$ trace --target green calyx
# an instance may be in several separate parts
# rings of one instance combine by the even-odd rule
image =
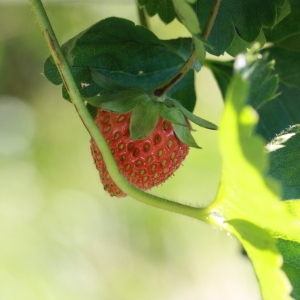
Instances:
[[[118,113],[127,113],[132,112],[130,120],[130,135],[132,140],[138,140],[143,139],[150,135],[155,128],[160,116],[172,123],[174,131],[179,139],[190,147],[199,148],[191,133],[191,127],[189,121],[207,129],[216,130],[217,126],[212,123],[194,115],[174,99],[167,97],[156,97],[153,93],[141,87],[122,87],[122,88],[94,97],[85,99],[90,105],[101,108],[101,109]]]

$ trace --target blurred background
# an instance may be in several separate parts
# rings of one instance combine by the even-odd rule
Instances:
[[[257,283],[250,262],[242,255],[239,243],[233,238],[205,224],[180,216],[149,207],[128,197],[123,199],[112,198],[104,192],[90,154],[89,137],[71,104],[61,98],[61,87],[52,85],[43,76],[43,63],[49,54],[42,35],[27,1],[0,0],[0,300],[48,299],[151,300],[180,300],[184,299],[195,300],[256,300],[260,299]],[[191,150],[183,166],[172,179],[150,192],[170,199],[194,205],[204,206],[210,203],[216,194],[221,172],[221,159],[218,150],[218,133],[196,128],[194,137],[204,150]],[[111,16],[123,17],[139,23],[135,0],[44,1],[59,40],[62,43],[101,19]],[[222,110],[222,98],[209,70],[202,69],[197,76],[197,90],[198,100],[195,113],[219,125]],[[182,26],[176,22],[166,26],[156,16],[150,20],[151,28],[158,37],[165,39],[188,35]]]

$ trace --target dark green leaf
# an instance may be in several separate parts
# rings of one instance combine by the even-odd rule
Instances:
[[[179,39],[168,41],[161,41],[150,31],[140,26],[136,26],[130,21],[123,19],[113,17],[100,21],[85,31],[76,36],[64,45],[71,62],[71,69],[75,79],[76,83],[85,97],[91,97],[103,92],[103,88],[95,84],[91,76],[91,71],[94,75],[96,71],[107,81],[114,82],[122,86],[141,86],[149,90],[163,82],[177,73],[191,54],[193,50],[193,45],[191,39]],[[58,84],[62,83],[58,70],[49,57],[45,63],[45,75],[53,84]]]
[[[148,101],[141,101],[134,110],[130,119],[130,136],[132,140],[138,140],[143,139],[150,135],[157,125],[160,114],[160,107],[159,103],[156,103],[150,100]]]
[[[153,16],[156,14],[158,14],[162,21],[166,23],[167,24],[174,20],[175,16],[174,6],[172,0],[140,0],[138,1],[140,6],[145,6],[145,8],[149,16]]]
[[[268,141],[275,137],[278,133],[292,125],[300,123],[300,90],[288,87],[283,85],[279,85],[278,91],[279,95],[277,98],[264,104],[263,106],[258,109],[259,117],[260,115],[259,122],[257,128],[257,132],[260,134]]]
[[[256,109],[261,106],[267,101],[274,98],[276,95],[276,91],[278,87],[278,79],[277,75],[272,74],[274,67],[274,62],[267,60],[268,56],[265,54],[255,62],[252,68],[256,72],[252,72],[250,68],[248,78],[250,82],[250,88],[247,101],[250,104]]]
[[[245,52],[254,44],[252,43],[258,42],[260,45],[260,47],[263,47],[266,42],[265,36],[262,30],[261,31],[257,38],[251,43],[247,42],[244,40],[235,32],[233,40],[231,44],[227,49],[226,52],[232,56],[234,57],[238,55],[240,53]]]
[[[291,296],[295,299],[300,299],[300,243],[295,242],[287,240],[279,239],[278,239],[277,243],[277,247],[278,247],[283,256],[284,262],[283,269],[284,271],[287,275],[293,287],[292,293]]]
[[[260,34],[263,27],[273,27],[277,21],[277,10],[282,6],[284,1],[280,0],[267,0],[263,1],[259,0],[227,0],[221,2],[217,16],[213,27],[208,39],[211,47],[207,47],[207,51],[215,55],[222,55],[232,43],[235,33],[243,40],[249,43],[251,43],[257,39]],[[201,29],[203,29],[208,21],[211,12],[212,6],[214,2],[210,0],[198,0],[194,5],[200,24]]]
[[[168,96],[169,96],[179,101],[184,107],[190,111],[193,111],[196,103],[196,96],[194,80],[194,70],[190,70],[172,89],[168,92]]]
[[[284,44],[284,40],[288,38],[291,38],[292,36],[300,34],[300,20],[299,16],[300,12],[300,4],[299,0],[289,0],[290,4],[291,13],[288,15],[272,29],[265,30],[266,37],[269,42],[277,43],[282,42],[283,46]],[[296,46],[293,49],[298,50]]]
[[[225,99],[227,88],[233,75],[233,61],[222,61],[210,60],[206,60],[205,62],[205,66],[209,68],[212,72],[219,86],[223,99]]]
[[[221,2],[217,16],[213,27],[208,38],[208,42],[210,46],[205,49],[210,53],[216,55],[220,55],[224,53],[231,43],[233,39],[234,35],[234,26],[231,15],[230,11],[226,9],[225,5],[228,0]],[[194,8],[199,20],[201,29],[204,29],[210,17],[212,6],[213,1],[209,0],[199,0],[194,4]]]
[[[92,79],[96,84],[104,89],[109,90],[116,90],[124,88],[124,86],[110,78],[105,76],[98,71],[93,69],[90,70]]]
[[[272,47],[266,50],[269,54],[270,58],[276,60],[276,72],[279,74],[280,82],[290,87],[299,88],[300,78],[300,56],[298,52],[291,51],[277,47]]]
[[[282,190],[282,200],[296,199],[300,199],[300,150],[300,125],[295,125],[282,132],[278,135],[267,145],[267,149],[270,151],[269,156],[270,163],[269,167],[268,174],[274,178],[280,181]]]
[[[300,52],[300,34],[296,34],[283,40],[283,41],[276,43],[276,44],[278,47],[286,49],[292,51]]]

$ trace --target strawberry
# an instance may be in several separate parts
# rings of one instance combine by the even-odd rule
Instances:
[[[195,141],[190,132],[190,125],[189,120],[200,126],[210,129],[218,129],[215,125],[194,115],[182,106],[179,102],[164,95],[159,97],[140,87],[130,87],[121,89],[85,100],[90,104],[98,107],[96,116],[94,120],[107,142],[120,171],[132,185],[142,190],[147,190],[162,183],[171,176],[178,169],[188,153],[189,147],[200,148]],[[112,196],[122,197],[127,196],[113,181],[108,172],[100,151],[93,140],[91,140],[91,151],[104,188]]]
[[[131,140],[129,130],[131,113],[120,114],[98,109],[95,121],[97,125],[110,147],[113,156],[117,163],[119,169],[127,180],[134,186],[140,189],[145,190],[149,189],[162,183],[172,175],[176,169],[178,169],[188,152],[189,147],[178,139],[174,131],[171,123],[160,117],[155,128],[149,136],[141,140]],[[109,175],[105,163],[102,158],[101,153],[98,149],[93,140],[91,140],[91,149],[95,164],[100,174],[100,178],[105,190],[113,196],[122,197],[126,195],[118,188]]]

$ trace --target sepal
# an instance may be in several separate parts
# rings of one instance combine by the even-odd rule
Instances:
[[[148,101],[142,101],[137,105],[132,114],[130,120],[130,136],[132,140],[138,140],[143,139],[149,136],[155,128],[158,122],[160,115],[160,103],[153,102],[152,99]]]
[[[165,101],[166,105],[174,110],[178,110],[188,119],[192,122],[201,127],[203,127],[207,129],[216,130],[219,128],[214,124],[210,122],[195,115],[182,106],[179,102],[171,98],[167,98]]]
[[[111,111],[119,113],[127,113],[133,110],[137,106],[139,102],[144,100],[149,101],[150,97],[143,88],[137,87],[128,88],[111,92],[110,93],[85,99],[88,103],[96,107],[99,107],[105,110]]]

